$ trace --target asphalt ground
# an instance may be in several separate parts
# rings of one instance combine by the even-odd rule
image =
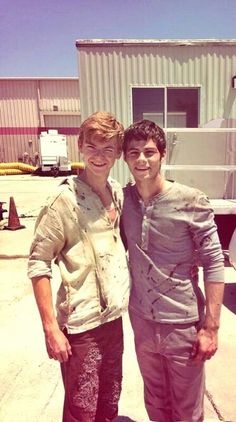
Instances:
[[[26,175],[0,176],[0,201],[5,201],[3,208],[7,209],[3,216],[8,218],[9,200],[13,196],[20,222],[25,228],[16,231],[0,230],[0,355],[0,422],[59,422],[61,417],[63,398],[63,387],[58,363],[47,358],[40,319],[33,295],[31,284],[27,277],[26,269],[30,243],[32,239],[35,220],[43,203],[54,187],[59,184],[62,178],[44,177]],[[219,349],[217,353],[206,365],[207,378],[205,400],[205,422],[213,421],[236,422],[236,271],[231,267],[225,267],[226,285],[219,337]],[[116,422],[147,422],[148,418],[143,403],[143,386],[134,351],[133,336],[128,317],[124,315],[125,349],[123,364],[123,388],[119,408],[119,416]],[[52,284],[54,298],[60,282],[58,270],[55,266]]]

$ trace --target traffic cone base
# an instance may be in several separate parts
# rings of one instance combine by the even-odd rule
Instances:
[[[24,225],[14,226],[7,226],[9,225],[5,226],[4,227],[5,230],[10,230],[15,231],[16,230],[25,228],[25,226]]]
[[[14,199],[13,197],[10,197],[9,210],[8,225],[3,228],[11,231],[25,228],[25,226],[20,224],[20,221],[17,212],[15,204]]]

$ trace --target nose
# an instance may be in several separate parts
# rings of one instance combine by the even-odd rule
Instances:
[[[104,151],[101,149],[95,149],[94,151],[94,155],[100,157],[100,156],[104,156]]]
[[[144,152],[140,152],[138,159],[138,161],[146,161],[146,158]]]

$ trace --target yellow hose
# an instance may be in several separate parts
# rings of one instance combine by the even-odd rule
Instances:
[[[30,173],[34,172],[37,168],[37,167],[27,164],[19,162],[11,162],[7,163],[0,163],[0,170],[10,170],[14,169],[15,170],[19,170],[24,173]],[[15,174],[19,174],[21,173],[17,173]]]
[[[0,176],[3,175],[16,175],[23,174],[32,173],[36,171],[38,167],[33,166],[25,163],[17,162],[11,162],[7,163],[0,163]],[[72,162],[71,165],[71,170],[72,172],[76,172],[76,170],[80,170],[84,169],[84,163],[80,162]]]
[[[10,169],[4,169],[6,170],[0,169],[0,175],[17,175],[22,174],[24,173],[20,170],[18,169],[14,169],[8,168]]]
[[[77,169],[82,169],[80,170],[84,169],[84,163],[82,162],[72,162],[71,164],[71,168],[72,170]]]

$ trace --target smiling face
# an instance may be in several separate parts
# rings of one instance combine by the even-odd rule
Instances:
[[[136,182],[150,181],[154,181],[159,178],[162,160],[165,154],[161,155],[157,147],[155,142],[151,139],[145,140],[138,140],[134,139],[129,142],[125,155],[125,159],[132,174]]]
[[[86,171],[98,177],[101,176],[108,176],[110,171],[114,164],[116,159],[120,157],[121,153],[118,149],[117,142],[117,138],[112,138],[108,140],[104,140],[101,136],[95,135],[89,138],[84,140],[79,146],[82,154],[85,165]]]

